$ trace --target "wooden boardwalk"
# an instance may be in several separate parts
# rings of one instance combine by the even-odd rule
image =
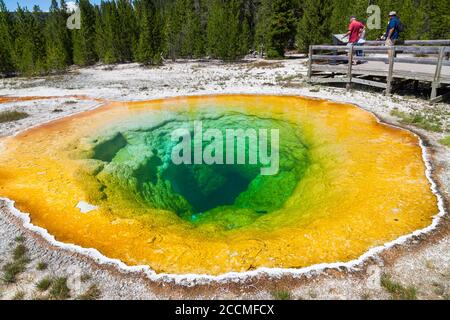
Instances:
[[[439,95],[439,89],[450,85],[450,40],[441,40],[437,41],[410,41],[400,46],[382,46],[380,42],[368,42],[363,46],[310,46],[308,78],[311,83],[346,83],[348,89],[354,83],[377,87],[385,89],[385,93],[389,95],[395,86],[408,82],[414,81],[416,86],[419,82],[427,82],[431,84],[431,102],[440,102],[449,95]],[[355,56],[356,51],[364,52],[363,56]],[[359,62],[355,66],[353,62]]]

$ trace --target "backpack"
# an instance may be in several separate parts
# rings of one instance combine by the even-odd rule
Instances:
[[[398,19],[397,30],[399,32],[404,32],[405,30],[405,25],[399,20]]]

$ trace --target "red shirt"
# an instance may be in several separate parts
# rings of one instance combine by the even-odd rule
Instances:
[[[350,33],[349,38],[349,42],[352,43],[357,43],[360,38],[360,34],[361,32],[364,28],[364,24],[356,20],[354,20],[350,23],[349,28]]]

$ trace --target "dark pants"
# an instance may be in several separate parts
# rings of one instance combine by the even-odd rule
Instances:
[[[356,50],[355,53],[355,55],[359,57],[363,57],[364,56],[364,52],[361,50]],[[349,43],[349,45],[356,46],[356,47],[358,46],[362,46],[362,44],[354,43]]]

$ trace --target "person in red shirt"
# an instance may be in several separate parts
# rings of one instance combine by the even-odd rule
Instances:
[[[344,38],[349,37],[349,43],[354,44],[356,44],[360,39],[361,34],[362,34],[365,29],[365,28],[364,24],[356,19],[356,17],[352,16],[350,20],[350,25],[349,23],[348,31],[344,36]]]
[[[349,42],[348,42],[350,46],[358,45],[359,40],[361,39],[361,35],[365,32],[365,25],[361,22],[357,20],[355,16],[350,17],[350,23],[348,28],[348,32],[345,34],[343,38],[345,38],[349,37]],[[358,63],[354,60],[354,64]]]

